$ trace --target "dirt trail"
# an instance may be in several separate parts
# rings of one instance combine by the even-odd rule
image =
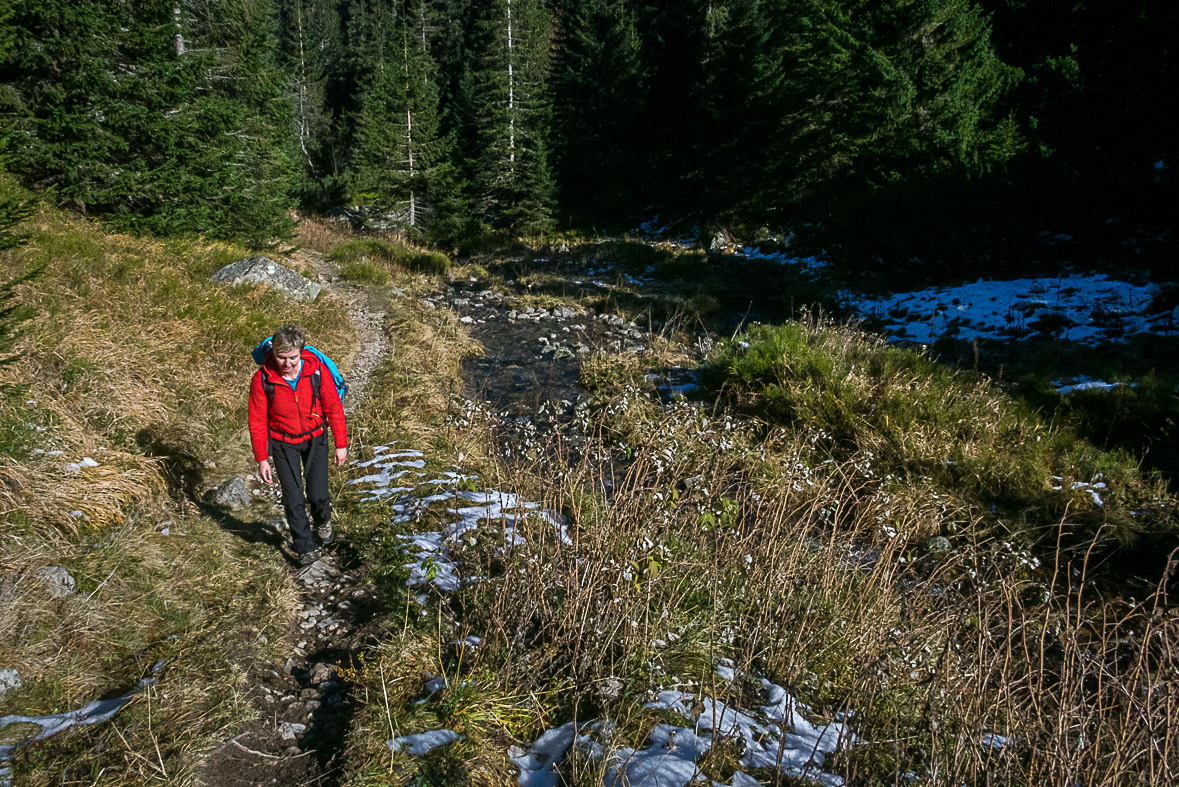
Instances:
[[[376,617],[373,589],[362,574],[354,548],[343,539],[322,560],[296,573],[300,588],[297,646],[280,668],[261,660],[249,668],[246,683],[261,720],[208,753],[198,771],[198,783],[215,787],[270,784],[335,785],[344,776],[337,761],[354,711],[347,686],[334,668],[349,665],[352,656],[378,642],[378,632],[368,624]],[[466,396],[501,414],[502,440],[525,447],[537,430],[566,426],[588,395],[578,384],[582,360],[600,351],[646,353],[653,338],[647,329],[612,313],[597,313],[593,305],[603,284],[591,282],[572,298],[551,301],[548,309],[532,305],[525,289],[508,292],[460,281],[422,298],[428,307],[453,309],[471,334],[484,345],[484,354],[465,363]],[[389,350],[385,330],[387,304],[374,288],[340,281],[331,262],[315,252],[301,251],[294,256],[295,265],[316,271],[326,296],[344,300],[360,346],[347,372],[350,388],[346,410],[352,411],[362,399],[371,373]],[[583,268],[567,272],[572,290],[578,292],[581,278],[591,278],[597,271]],[[266,490],[278,517],[276,487]],[[653,384],[671,385],[667,379]]]
[[[340,679],[336,667],[347,666],[362,647],[375,641],[366,626],[374,616],[372,589],[357,572],[359,562],[353,548],[340,538],[319,561],[296,572],[300,599],[294,649],[278,670],[270,661],[249,664],[246,681],[249,698],[261,718],[235,737],[222,742],[205,755],[197,770],[197,783],[214,787],[273,784],[327,785],[337,783],[336,755],[341,749],[352,711],[346,683]],[[346,372],[349,388],[344,410],[351,415],[363,400],[372,373],[389,350],[385,327],[388,316],[384,299],[369,287],[340,281],[331,262],[317,252],[299,251],[292,258],[297,266],[314,270],[324,288],[322,297],[339,298],[347,307],[349,319],[357,334],[358,350]],[[277,485],[262,488],[262,495],[274,505],[272,527],[283,528]]]
[[[316,271],[325,292],[341,300],[347,305],[349,318],[358,336],[358,350],[348,371],[349,395],[345,404],[345,412],[351,412],[362,399],[372,373],[387,351],[388,345],[385,329],[387,313],[384,301],[372,288],[340,280],[332,263],[320,253],[301,249],[292,256],[293,261],[309,267]]]

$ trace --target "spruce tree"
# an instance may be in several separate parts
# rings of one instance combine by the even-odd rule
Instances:
[[[280,66],[288,76],[291,97],[293,132],[290,139],[298,145],[293,157],[301,163],[296,172],[294,188],[303,201],[313,203],[322,198],[333,177],[340,174],[343,156],[338,137],[338,124],[329,95],[332,79],[341,73],[342,45],[339,14],[334,0],[287,0],[280,9]]]
[[[440,131],[438,97],[434,66],[429,49],[430,16],[424,0],[414,0],[401,7],[389,39],[382,44],[384,62],[379,62],[362,94],[356,126],[356,150],[352,168],[354,188],[364,194],[382,217],[409,234],[449,235],[453,230],[454,206],[454,172],[448,158],[448,146]]]
[[[475,201],[484,219],[514,234],[540,232],[549,229],[554,201],[554,185],[549,165],[548,141],[550,118],[547,85],[551,19],[541,0],[493,0],[485,5],[477,30],[476,65],[472,73],[475,104],[476,133],[481,150],[475,168]]]
[[[644,176],[640,149],[636,144],[633,121],[643,106],[641,48],[633,14],[626,0],[587,0],[569,7],[561,21],[560,43],[553,67],[552,86],[553,103],[560,110],[554,113],[554,148],[562,208],[578,219],[619,221],[635,210]]]
[[[32,187],[55,186],[60,195],[82,211],[105,215],[121,226],[161,233],[201,232],[214,236],[264,241],[286,230],[287,160],[283,157],[286,114],[274,61],[274,9],[269,0],[182,5],[155,0],[122,3],[13,0],[7,20],[12,44],[0,57],[0,109],[8,118],[1,133],[17,174]]]

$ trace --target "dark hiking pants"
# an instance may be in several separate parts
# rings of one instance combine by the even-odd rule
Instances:
[[[269,451],[280,483],[284,512],[292,535],[294,551],[301,554],[313,551],[315,544],[306,509],[310,505],[312,517],[318,525],[330,520],[331,510],[328,482],[329,456],[326,432],[301,443],[288,443],[269,439]]]

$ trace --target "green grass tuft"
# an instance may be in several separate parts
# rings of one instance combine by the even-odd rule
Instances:
[[[1054,542],[1056,524],[1067,516],[1077,523],[1076,542],[1085,544],[1100,531],[1117,542],[1130,542],[1142,531],[1175,532],[1177,524],[1171,515],[1128,517],[1125,512],[1163,498],[1159,482],[1141,476],[1136,459],[1124,451],[1103,451],[1080,437],[1069,424],[1054,423],[978,375],[951,370],[914,351],[896,348],[848,328],[812,322],[771,326],[755,325],[735,340],[722,343],[710,358],[703,379],[735,406],[770,423],[814,428],[829,443],[833,456],[842,459],[862,452],[875,459],[881,473],[900,478],[929,479],[934,486],[1001,514],[1010,527],[1034,542]],[[1101,505],[1080,484],[1104,483]]]

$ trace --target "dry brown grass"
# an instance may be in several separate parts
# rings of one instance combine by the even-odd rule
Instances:
[[[6,278],[41,265],[44,275],[20,288],[19,299],[37,310],[17,348],[24,358],[0,371],[0,381],[23,389],[0,403],[0,522],[0,596],[0,666],[18,668],[25,684],[3,697],[4,712],[55,713],[77,708],[105,693],[130,687],[161,658],[165,665],[149,695],[135,699],[114,724],[91,728],[21,755],[14,770],[24,783],[42,784],[104,771],[103,784],[142,784],[153,778],[183,784],[193,755],[226,725],[239,722],[252,711],[237,689],[244,664],[282,648],[296,598],[282,558],[267,544],[249,542],[193,507],[190,496],[226,477],[244,471],[242,436],[253,345],[281,321],[300,321],[324,350],[342,347],[352,339],[342,304],[329,299],[295,306],[262,289],[223,287],[207,279],[218,268],[249,253],[246,249],[196,239],[161,242],[106,232],[98,223],[43,207],[24,227],[28,245],[0,254],[0,275]],[[55,600],[36,572],[47,566],[64,566],[78,582],[75,594]],[[262,526],[248,510],[234,527]],[[66,467],[91,457],[97,466]],[[102,754],[80,755],[97,744]]]
[[[984,513],[925,480],[888,476],[870,451],[833,459],[823,435],[804,428],[769,430],[695,407],[653,408],[625,374],[584,431],[602,442],[573,467],[548,462],[500,468],[498,486],[566,513],[575,545],[563,546],[550,526],[537,520],[519,527],[529,542],[500,557],[457,546],[454,556],[494,579],[463,591],[462,620],[492,642],[473,669],[492,663],[518,692],[563,686],[562,708],[579,708],[582,715],[626,718],[635,700],[603,701],[598,688],[619,675],[641,699],[644,689],[690,679],[723,693],[712,669],[720,657],[733,658],[738,668],[782,683],[825,717],[851,710],[862,744],[840,756],[840,771],[863,783],[889,783],[909,771],[931,784],[1164,783],[1171,779],[1179,733],[1169,721],[1179,709],[1179,617],[1169,603],[1166,579],[1124,598],[1089,580],[1091,554],[1059,549],[1048,564],[1014,544],[981,535]],[[953,536],[951,552],[928,552],[931,535]]]

